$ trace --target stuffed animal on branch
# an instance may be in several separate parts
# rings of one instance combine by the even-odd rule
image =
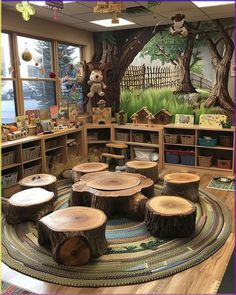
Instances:
[[[103,91],[103,89],[106,89],[106,86],[103,81],[103,75],[101,70],[93,69],[91,72],[90,77],[88,83],[91,87],[90,88],[90,92],[86,95],[90,98],[94,97],[94,93],[95,95],[96,93],[100,96],[104,96],[105,94]]]
[[[180,14],[177,14],[171,18],[172,24],[170,29],[170,33],[173,35],[179,34],[187,38],[188,32],[185,26],[185,16],[186,15],[178,13]]]

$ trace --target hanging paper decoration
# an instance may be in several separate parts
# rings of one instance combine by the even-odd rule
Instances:
[[[62,0],[59,0],[55,1],[45,1],[45,4],[48,5],[49,9],[52,9],[53,11],[53,16],[54,20],[57,20],[58,18],[58,12],[62,10],[64,7],[63,2]]]
[[[121,1],[97,1],[97,5],[98,6],[94,7],[94,12],[103,13],[111,13],[112,15],[112,23],[119,23],[119,19],[117,17],[117,13],[122,11],[124,9]]]
[[[21,56],[24,61],[28,62],[32,60],[32,55],[26,47],[25,49]]]
[[[35,11],[34,7],[32,7],[29,3],[29,1],[23,1],[20,3],[16,4],[16,10],[22,13],[22,16],[25,21],[27,21],[31,18],[29,17],[35,14]]]

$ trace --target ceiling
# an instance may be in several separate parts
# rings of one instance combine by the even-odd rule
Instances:
[[[123,29],[138,28],[149,26],[155,26],[158,22],[160,25],[170,23],[170,18],[176,14],[182,12],[186,17],[186,21],[190,22],[193,21],[208,20],[212,19],[234,17],[234,4],[220,6],[199,8],[190,1],[186,2],[167,2],[163,1],[160,5],[153,8],[147,13],[129,14],[124,11],[117,16],[133,22],[136,24],[127,26],[108,28],[89,23],[90,21],[111,18],[110,14],[93,13],[93,7],[97,6],[95,1],[76,1],[73,3],[66,3],[64,0],[64,9],[59,14],[57,22],[81,29],[94,32],[103,31],[110,31]],[[35,16],[43,19],[52,20],[53,22],[53,12],[46,7],[37,6],[32,4],[35,8],[36,12]],[[125,8],[135,7],[141,5],[147,7],[147,1],[137,1],[129,2],[123,1]],[[15,6],[17,2],[2,2],[3,14],[5,8],[8,9],[15,10]]]

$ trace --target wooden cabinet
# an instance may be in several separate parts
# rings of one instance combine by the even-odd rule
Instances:
[[[163,154],[162,147],[163,149],[162,140],[162,126],[149,127],[142,125],[135,126],[132,124],[121,125],[113,124],[113,130],[112,134],[113,134],[112,140],[125,142],[129,146],[129,150],[128,155],[130,160],[136,159],[141,160],[141,157],[144,157],[143,160],[152,160],[158,162],[160,169],[163,165]]]
[[[233,173],[234,159],[233,147],[235,139],[234,130],[233,128],[227,129],[206,127],[202,127],[197,125],[188,126],[169,124],[164,127],[164,138],[163,142],[164,150],[164,165],[173,165],[194,167],[199,169],[214,170]]]

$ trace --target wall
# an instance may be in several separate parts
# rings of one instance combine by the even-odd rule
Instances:
[[[6,9],[2,9],[2,30],[11,31],[17,32],[34,36],[62,41],[75,44],[84,45],[83,60],[90,61],[93,54],[93,33],[75,28],[55,22],[56,21],[49,21],[45,19],[41,19],[34,16],[27,22],[23,20],[21,14],[14,11],[11,11]]]

